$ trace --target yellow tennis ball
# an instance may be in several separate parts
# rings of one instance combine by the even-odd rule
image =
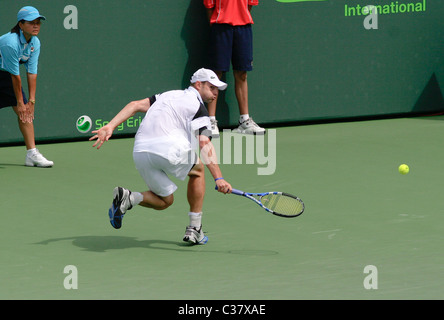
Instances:
[[[400,173],[404,175],[408,173],[409,173],[409,166],[405,164],[401,164],[398,169]]]

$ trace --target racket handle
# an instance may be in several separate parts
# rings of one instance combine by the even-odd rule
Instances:
[[[231,193],[234,194],[243,196],[241,195],[244,195],[244,192],[240,190],[236,189],[233,188]]]
[[[236,189],[233,188],[231,193],[234,194],[239,195],[243,195],[244,193],[243,191]],[[215,190],[218,190],[217,184],[215,187]]]

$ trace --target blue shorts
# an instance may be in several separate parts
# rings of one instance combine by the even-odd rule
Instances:
[[[13,87],[11,75],[9,72],[3,71],[0,70],[0,108],[13,106],[13,107],[17,106],[17,102]],[[24,92],[24,91],[22,87],[22,93],[25,105],[28,101]]]
[[[211,26],[209,47],[210,63],[211,63],[210,68],[215,71],[227,72],[230,68],[230,61],[232,64],[233,70],[244,71],[251,71],[253,68],[253,37],[251,24],[242,26],[234,26],[227,24],[216,24],[216,23]]]

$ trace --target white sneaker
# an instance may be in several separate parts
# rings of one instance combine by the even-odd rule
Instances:
[[[204,233],[202,230],[202,225],[199,230],[195,227],[188,226],[187,225],[185,234],[183,238],[183,241],[188,242],[192,244],[205,244],[208,242],[208,238]]]
[[[252,118],[250,118],[242,122],[239,122],[239,124],[238,128],[232,130],[236,133],[249,134],[265,134],[266,130],[255,123]]]
[[[219,130],[217,125],[218,121],[214,119],[215,120],[211,119],[210,118],[211,124],[211,132],[212,138],[219,138],[220,135]]]
[[[27,154],[25,161],[25,165],[27,166],[34,167],[51,167],[54,165],[53,161],[48,160],[40,153],[38,149],[36,149],[31,155]]]

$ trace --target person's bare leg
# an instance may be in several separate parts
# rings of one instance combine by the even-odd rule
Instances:
[[[143,196],[143,200],[139,204],[139,205],[157,210],[163,210],[169,207],[174,201],[174,195],[172,194],[168,196],[164,197],[159,196],[154,193],[151,191],[140,192]]]
[[[21,121],[19,117],[18,118],[18,120],[19,128],[24,138],[25,146],[26,144],[26,149],[28,150],[32,149],[36,147],[35,142],[35,138],[34,127],[33,123],[25,123]],[[18,107],[13,107],[14,112],[19,116],[18,115],[17,108]]]
[[[190,219],[190,223],[186,230],[183,240],[195,244],[204,244],[209,240],[204,234],[202,230],[202,214],[203,202],[205,193],[205,189],[204,166],[200,160],[189,173],[189,179],[188,184],[187,197],[189,204],[190,208],[190,212],[188,214]]]
[[[235,84],[235,92],[238,103],[240,115],[244,115],[249,113],[248,106],[248,91],[247,72],[245,71],[234,70],[233,72],[234,76]]]
[[[205,192],[205,186],[204,167],[203,163],[199,159],[199,161],[189,173],[189,177],[187,193],[187,197],[189,204],[190,208],[190,212],[202,213],[202,211]]]
[[[235,86],[235,92],[239,107],[239,111],[240,115],[239,120],[239,127],[234,131],[237,132],[247,134],[265,134],[266,130],[255,123],[251,118],[249,114],[248,84],[247,79],[247,71],[234,70]]]

